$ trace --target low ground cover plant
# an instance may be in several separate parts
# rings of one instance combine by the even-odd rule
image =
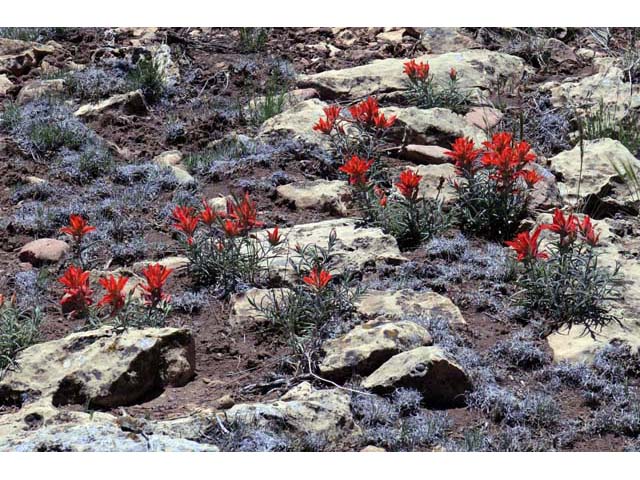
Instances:
[[[42,312],[39,307],[21,307],[18,303],[15,297],[8,299],[0,293],[0,378],[4,369],[12,364],[16,354],[21,350],[37,342],[39,338],[39,328],[43,318]]]

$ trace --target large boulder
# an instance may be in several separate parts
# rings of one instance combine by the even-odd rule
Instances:
[[[259,136],[275,133],[285,133],[311,144],[327,148],[329,143],[327,136],[318,132],[313,130],[313,126],[324,113],[323,109],[327,104],[317,99],[310,99],[298,103],[291,108],[281,113],[270,118],[263,123],[259,131]]]
[[[560,153],[551,159],[551,168],[560,176],[558,186],[563,197],[569,204],[574,204],[581,198],[587,197],[592,202],[596,202],[601,215],[627,207],[635,200],[634,194],[621,181],[615,167],[626,165],[637,171],[640,167],[640,161],[631,154],[623,144],[615,140],[605,138],[584,142],[584,155],[581,160],[581,150],[579,145],[571,150]]]
[[[331,70],[315,74],[300,76],[299,81],[300,86],[316,88],[322,98],[333,99],[339,98],[358,99],[367,96],[406,90],[408,83],[403,71],[403,64],[407,59],[390,58],[373,62],[369,64],[340,70]],[[525,63],[520,57],[482,49],[421,56],[416,60],[429,62],[431,72],[437,82],[445,82],[451,68],[456,68],[461,87],[479,91],[488,89],[500,79],[510,80],[515,84],[519,83],[525,71]]]
[[[350,406],[350,396],[347,392],[338,389],[320,390],[314,389],[308,382],[304,382],[282,396],[278,401],[265,403],[238,404],[218,415],[229,424],[240,424],[255,428],[283,428],[293,433],[311,433],[321,435],[328,439],[343,439],[359,431],[354,423]]]
[[[469,123],[464,116],[455,113],[445,108],[422,109],[415,107],[402,108],[398,107],[389,107],[381,109],[387,117],[394,115],[397,117],[395,132],[399,139],[405,138],[407,142],[425,145],[438,145],[449,149],[457,137],[469,137],[478,145],[487,140],[485,133],[479,128]]]
[[[397,354],[386,362],[363,381],[362,386],[378,393],[390,393],[397,388],[414,388],[422,393],[425,404],[430,407],[447,408],[463,406],[465,402],[465,394],[472,390],[472,385],[465,371],[438,346],[425,346]]]
[[[195,373],[195,344],[190,332],[184,329],[166,328],[152,328],[119,332],[110,326],[99,329],[72,334],[61,339],[34,345],[20,352],[15,360],[17,367],[7,372],[0,382],[0,398],[9,403],[19,405],[47,398],[54,406],[73,405],[86,405],[99,408],[108,408],[132,404],[142,399],[159,393],[167,386],[182,386],[192,379]]]
[[[372,320],[356,327],[346,334],[338,338],[326,341],[321,348],[325,355],[319,366],[320,373],[325,377],[339,381],[345,380],[354,373],[367,376],[395,354],[421,346],[432,344],[432,338],[425,328],[411,321],[401,321],[389,322],[377,320]]]
[[[28,83],[22,87],[16,99],[17,104],[23,105],[44,96],[59,95],[65,91],[65,81],[62,79],[50,79],[46,80],[35,80]]]

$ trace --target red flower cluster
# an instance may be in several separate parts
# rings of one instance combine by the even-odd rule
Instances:
[[[89,306],[93,303],[92,297],[93,291],[90,287],[89,279],[90,271],[85,271],[81,268],[70,265],[58,281],[65,286],[64,291],[64,295],[61,300],[61,306],[70,308],[68,309],[75,314],[83,314]]]
[[[177,223],[172,226],[183,233],[187,236],[187,243],[192,246],[193,240],[193,236],[196,230],[202,215],[196,214],[194,208],[186,206],[178,206],[173,209],[172,215]]]
[[[79,244],[84,236],[88,233],[96,230],[96,227],[88,225],[88,223],[82,216],[71,214],[69,220],[69,225],[61,228],[60,231],[71,236],[75,242]]]
[[[478,168],[477,159],[482,150],[476,149],[473,140],[467,138],[459,137],[453,142],[451,151],[445,151],[445,155],[446,155],[453,159],[455,163],[456,173],[466,177],[474,175]]]
[[[318,292],[324,289],[332,278],[332,276],[329,272],[322,269],[317,266],[313,268],[308,276],[303,277],[303,281]]]
[[[257,212],[255,202],[252,202],[247,192],[246,191],[242,200],[238,201],[230,199],[227,200],[227,210],[226,214],[227,220],[224,227],[225,231],[229,231],[243,233],[254,228],[260,227],[264,225],[264,223],[257,220]],[[230,220],[234,225],[227,226]]]
[[[349,183],[352,185],[362,186],[367,183],[367,179],[366,175],[374,160],[365,160],[355,155],[353,155],[344,165],[339,168],[340,172],[346,173],[349,177]]]
[[[354,121],[370,127],[376,127],[381,129],[385,129],[391,127],[395,123],[397,116],[392,116],[387,119],[383,113],[379,112],[379,106],[377,100],[373,97],[368,97],[367,99],[353,106],[349,107],[349,111]]]
[[[160,264],[152,264],[141,271],[146,280],[147,284],[141,284],[140,287],[144,291],[143,295],[145,300],[145,304],[155,307],[162,301],[168,301],[169,297],[163,293],[164,285],[168,277],[173,270],[166,267]]]
[[[116,278],[111,274],[108,278],[101,278],[98,280],[100,284],[107,292],[97,304],[99,306],[103,306],[107,305],[111,306],[111,316],[115,315],[125,306],[125,296],[124,289],[129,279],[123,276]]]
[[[486,167],[493,167],[496,171],[490,177],[497,181],[499,188],[509,188],[517,178],[525,178],[531,186],[539,181],[540,177],[529,173],[523,168],[535,160],[535,155],[530,152],[531,146],[525,141],[514,143],[511,133],[502,132],[494,135],[491,141],[482,143],[487,149],[482,158],[482,164]]]
[[[281,236],[279,232],[279,227],[277,226],[271,231],[267,231],[267,239],[269,243],[273,246],[276,246],[280,244],[281,240]]]
[[[523,232],[518,234],[514,240],[505,242],[507,246],[513,249],[517,254],[517,261],[529,261],[537,259],[545,259],[549,257],[546,253],[538,251],[539,247],[539,236],[542,230],[542,227],[537,227],[531,235],[530,232]]]
[[[423,177],[419,175],[414,171],[410,169],[406,169],[401,173],[399,178],[399,182],[395,184],[398,189],[403,196],[408,200],[416,200],[419,188],[419,184],[422,178]]]
[[[403,72],[412,80],[418,79],[419,80],[424,80],[428,78],[430,68],[428,63],[424,63],[422,62],[418,63],[413,59],[409,61],[404,63],[404,68]]]
[[[333,105],[323,108],[326,118],[320,118],[317,123],[313,126],[313,130],[319,131],[324,134],[330,134],[333,130],[339,117],[342,110],[340,106]],[[343,127],[338,125],[338,129],[343,133]]]

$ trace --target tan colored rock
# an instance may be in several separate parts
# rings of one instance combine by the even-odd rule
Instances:
[[[21,262],[28,262],[36,266],[45,263],[55,263],[61,260],[69,251],[70,247],[66,242],[55,239],[43,238],[29,242],[20,249],[18,257]]]
[[[561,176],[558,186],[561,194],[567,203],[572,204],[579,200],[578,193],[578,187],[580,183],[580,197],[589,196],[601,203],[601,207],[606,207],[615,211],[634,201],[634,196],[625,186],[620,184],[614,165],[620,166],[624,164],[629,164],[637,171],[640,167],[640,160],[636,159],[618,140],[604,139],[584,141],[584,156],[582,166],[582,176],[580,168],[581,162],[580,145],[561,153],[550,159],[552,170]]]
[[[184,167],[173,165],[166,167],[170,169],[177,181],[181,185],[191,185],[197,183],[195,179]]]
[[[214,406],[218,409],[227,409],[231,408],[235,405],[235,401],[231,395],[228,394],[221,397],[214,401]]]
[[[338,381],[347,380],[352,374],[367,375],[371,373],[395,354],[418,347],[432,344],[432,338],[426,329],[416,323],[409,321],[386,322],[382,320],[372,320],[356,327],[346,334],[338,338],[326,341],[322,346],[322,350],[325,355],[319,366],[320,374],[324,377]]]
[[[37,185],[47,183],[46,180],[43,179],[39,177],[33,176],[29,176],[25,177],[26,184],[27,183],[31,185]]]
[[[311,99],[300,102],[291,108],[265,121],[259,131],[259,135],[266,135],[275,132],[282,132],[290,134],[295,137],[316,145],[325,146],[329,145],[328,140],[326,136],[313,130],[312,127],[324,113],[323,109],[327,104],[317,99]]]
[[[407,90],[407,79],[403,72],[403,64],[407,59],[390,58],[390,59],[377,60],[369,64],[340,70],[332,70],[310,75],[302,75],[299,79],[299,86],[315,88],[323,98],[333,99],[342,98],[358,99],[371,95]],[[430,55],[425,55],[417,58],[418,61],[429,62],[435,81],[446,82],[451,66],[457,69],[461,87],[471,89],[476,93],[489,88],[501,77],[511,80],[515,84],[519,83],[525,71],[524,61],[518,57],[481,49]]]
[[[407,142],[424,145],[437,145],[448,149],[457,137],[469,137],[478,145],[487,139],[485,133],[479,128],[469,124],[464,117],[444,108],[421,109],[416,107],[401,108],[397,107],[388,107],[380,110],[388,117],[392,115],[397,116],[396,127],[394,131],[399,141],[406,137]]]
[[[278,300],[282,298],[290,291],[287,289],[266,289],[252,288],[244,292],[233,294],[230,301],[231,308],[230,312],[229,321],[230,325],[236,327],[240,327],[248,325],[254,322],[264,320],[264,317],[260,311],[252,306],[252,302],[256,305],[265,307],[271,304],[271,299],[274,294]]]
[[[414,167],[407,167],[423,177],[420,183],[418,198],[436,198],[439,194],[439,199],[448,202],[455,198],[455,190],[450,184],[449,180],[454,179],[456,176],[454,164],[446,163],[435,165],[421,165]],[[442,189],[438,192],[438,188],[443,178]]]
[[[157,261],[153,260],[146,260],[137,262],[133,264],[132,269],[136,274],[142,273],[142,270],[152,264],[159,264],[167,268],[175,270],[179,270],[187,268],[189,266],[190,262],[188,258],[183,256],[173,256],[169,257],[166,257]]]
[[[304,382],[282,396],[278,401],[266,403],[240,404],[234,406],[219,416],[228,423],[245,424],[255,427],[272,428],[276,426],[284,426],[288,431],[320,434],[331,440],[348,438],[352,434],[357,434],[359,430],[354,422],[350,407],[350,396],[347,392],[338,389],[318,390],[314,388],[308,382]]]
[[[5,95],[14,86],[13,84],[8,78],[6,74],[1,74],[0,77],[0,95]]]
[[[383,448],[371,445],[365,447],[359,452],[371,452],[378,453],[384,452],[388,451]]]
[[[421,42],[428,52],[432,54],[440,54],[476,48],[481,46],[468,36],[459,32],[459,29],[447,27],[429,27],[423,29],[421,35]]]
[[[382,32],[376,35],[376,39],[383,43],[387,43],[396,46],[401,44],[403,40],[405,33],[405,29],[397,29],[399,30],[394,30]]]
[[[183,157],[182,153],[178,150],[169,150],[171,151],[166,151],[154,157],[153,162],[160,166],[175,166],[179,165],[182,161]]]
[[[107,110],[117,109],[128,115],[145,115],[149,112],[142,92],[139,90],[121,94],[117,94],[107,99],[95,104],[91,104],[83,105],[74,112],[74,115],[78,117],[85,117],[99,114]]]
[[[562,199],[556,178],[549,170],[536,163],[532,163],[527,169],[533,169],[542,177],[540,181],[535,184],[531,190],[529,201],[529,208],[532,210],[547,210],[551,208],[562,206]]]
[[[464,398],[466,393],[472,390],[472,385],[465,371],[438,346],[426,346],[400,353],[394,356],[365,379],[362,384],[363,387],[379,393],[389,393],[399,387],[414,388],[422,393],[425,404],[432,407],[447,408],[463,406],[465,402]]]
[[[432,318],[441,318],[445,320],[451,325],[464,325],[466,322],[457,306],[448,298],[434,292],[417,292],[410,290],[395,290],[379,291],[371,290],[362,295],[357,305],[357,312],[365,317],[374,319],[381,317],[389,319],[404,319],[409,316]]]
[[[494,108],[488,107],[473,107],[464,117],[468,122],[484,131],[493,129],[500,121],[503,117],[502,112]]]
[[[26,74],[33,68],[37,67],[46,55],[54,53],[57,47],[51,44],[41,44],[37,43],[5,38],[0,38],[0,74],[11,74],[17,76]]]
[[[411,144],[401,151],[402,158],[418,164],[435,165],[439,164],[450,163],[451,159],[443,153],[449,149],[434,145],[419,145]]]
[[[42,398],[55,406],[72,405],[91,405],[95,407],[109,408],[130,404],[166,386],[182,386],[192,379],[195,372],[195,344],[190,332],[184,329],[166,328],[151,328],[140,330],[130,330],[120,333],[111,327],[105,327],[95,330],[75,333],[61,339],[33,345],[19,353],[15,360],[18,369],[8,371],[0,381],[0,391],[6,396],[27,404]]]
[[[18,104],[23,105],[44,96],[60,94],[65,91],[65,83],[63,79],[51,79],[49,80],[35,80],[28,83],[22,87],[16,99]]]
[[[297,210],[310,209],[332,212],[341,215],[346,215],[347,211],[347,205],[351,197],[351,191],[346,181],[336,180],[332,181],[320,179],[318,180],[298,182],[282,185],[276,188],[277,194]]]

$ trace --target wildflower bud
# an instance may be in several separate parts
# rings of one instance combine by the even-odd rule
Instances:
[[[451,81],[456,81],[457,77],[457,73],[456,69],[452,67],[450,70],[449,75]]]

